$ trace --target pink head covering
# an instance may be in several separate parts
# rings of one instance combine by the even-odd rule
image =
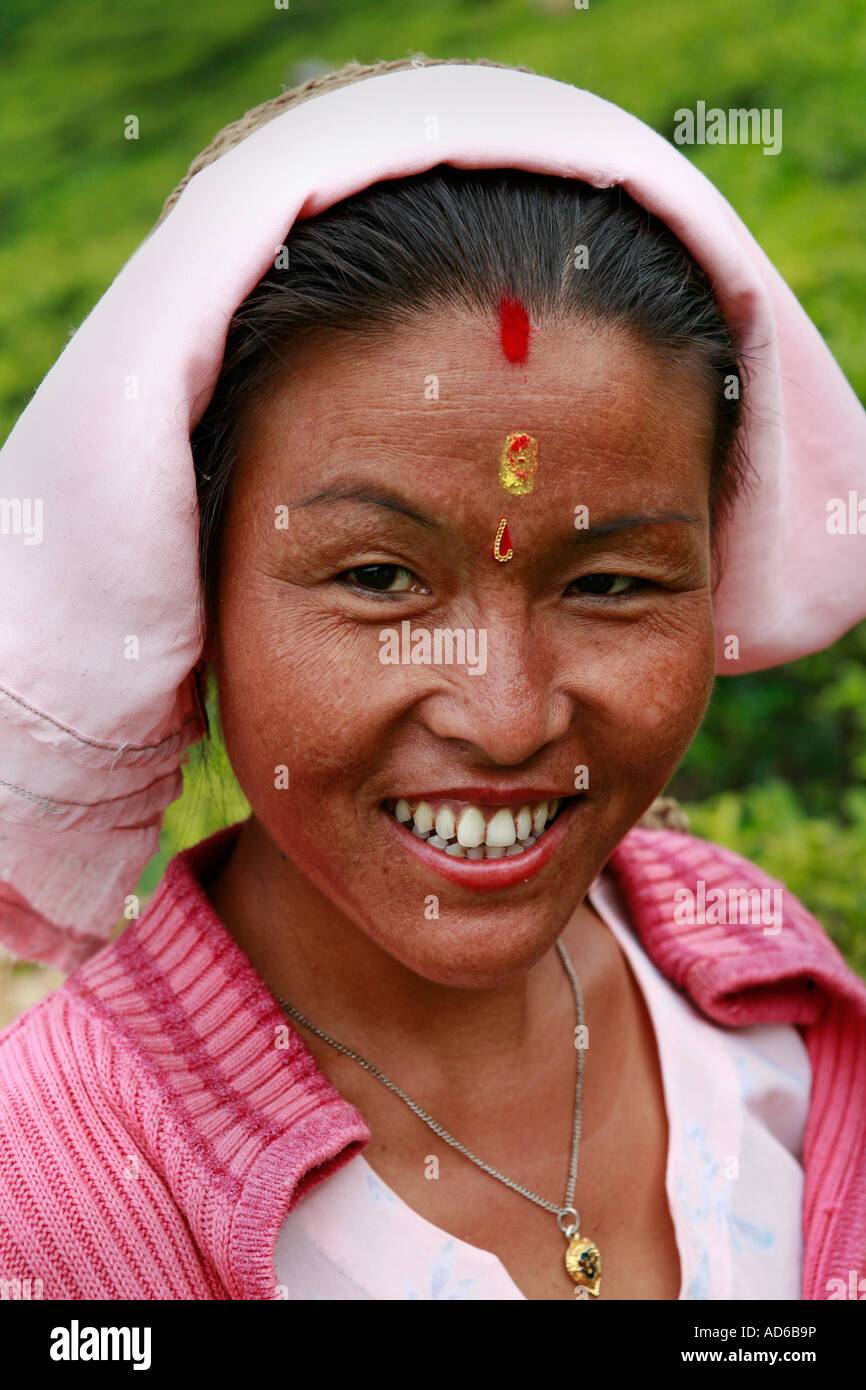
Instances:
[[[862,539],[827,532],[827,503],[857,490],[866,497],[866,415],[815,327],[725,199],[679,151],[639,120],[593,94],[545,77],[492,66],[444,64],[386,72],[317,96],[283,112],[192,178],[166,220],[145,239],[79,328],[25,409],[0,454],[2,496],[22,503],[19,532],[0,537],[0,939],[15,954],[69,970],[107,940],[147,860],[157,851],[163,811],[181,792],[180,754],[204,733],[191,674],[201,652],[196,491],[189,437],[215,389],[230,316],[273,262],[295,219],[312,216],[376,182],[418,173],[441,163],[467,168],[507,167],[581,179],[599,188],[619,185],[670,228],[709,274],[722,312],[752,361],[747,445],[758,487],[736,503],[724,531],[725,568],[717,599],[717,671],[730,674],[760,669],[825,647],[866,614]],[[739,661],[724,659],[727,635],[738,637]]]

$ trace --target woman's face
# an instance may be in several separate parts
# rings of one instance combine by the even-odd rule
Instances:
[[[709,699],[714,665],[708,511],[710,392],[621,332],[557,324],[536,330],[527,362],[517,367],[504,358],[494,322],[442,310],[371,344],[354,336],[309,350],[253,412],[225,518],[219,573],[217,645],[213,649],[227,749],[276,874],[284,854],[311,883],[326,920],[336,908],[394,958],[427,979],[460,987],[493,986],[522,974],[548,950],[617,844],[667,782],[697,730]],[[508,435],[523,432],[537,442],[538,464],[532,492],[508,492],[500,480],[500,460]],[[491,554],[501,519],[506,518],[514,555],[502,563]],[[451,852],[418,838],[431,819]]]

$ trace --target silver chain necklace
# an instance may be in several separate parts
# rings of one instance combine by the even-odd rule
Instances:
[[[584,1053],[582,1032],[584,1025],[584,1005],[579,981],[564,945],[557,940],[557,949],[569,978],[574,994],[581,1044],[578,1048],[578,1071],[575,1098],[573,1133],[565,1205],[561,1206],[534,1193],[481,1160],[455,1139],[400,1088],[371,1063],[318,1028],[285,1000],[275,996],[285,1012],[321,1038],[333,1048],[354,1060],[400,1098],[433,1132],[487,1173],[516,1192],[556,1215],[558,1227],[568,1241],[565,1262],[567,1270],[576,1283],[594,1296],[599,1294],[601,1277],[601,1255],[595,1243],[579,1234],[579,1215],[572,1203],[577,1174],[578,1156],[581,1130]],[[564,1225],[564,1219],[574,1218]]]

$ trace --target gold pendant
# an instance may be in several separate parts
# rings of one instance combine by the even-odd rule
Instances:
[[[565,1256],[566,1269],[577,1285],[586,1288],[592,1296],[598,1296],[601,1282],[601,1256],[597,1246],[588,1237],[583,1237],[577,1232],[570,1241]]]

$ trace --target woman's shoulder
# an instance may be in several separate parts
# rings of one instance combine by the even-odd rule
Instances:
[[[69,1141],[74,1145],[84,1120],[94,1135],[106,1124],[118,1129],[137,1125],[170,1091],[173,1072],[181,1063],[178,1047],[163,1047],[160,1040],[176,1030],[182,1013],[180,985],[166,966],[173,941],[182,956],[185,945],[193,941],[197,922],[186,901],[188,886],[182,855],[168,865],[140,915],[75,969],[62,982],[0,1032],[0,1115],[10,1104],[39,1118],[32,1131],[36,1138],[48,1130],[69,1126]]]
[[[644,901],[670,902],[679,923],[689,922],[692,910],[710,925],[760,925],[764,936],[777,935],[784,924],[796,927],[798,934],[831,944],[826,930],[809,909],[781,880],[753,861],[724,845],[693,834],[684,819],[677,823],[651,819],[649,812],[622,840],[608,862],[630,886],[642,881]]]
[[[166,1066],[162,1066],[153,1021],[159,995],[149,948],[153,909],[162,920],[171,877],[168,873],[140,917],[78,965],[63,982],[20,1014],[0,1035],[0,1233],[9,1222],[27,1232],[32,1212],[41,1211],[40,1223],[56,1215],[65,1223],[70,1201],[98,1209],[93,1195],[98,1189],[111,1209],[129,1203],[130,1171],[147,1166],[160,1186],[152,1154],[154,1134],[172,1131],[166,1076],[174,1050],[168,1045]]]
[[[66,1259],[56,1247],[57,1232],[68,1231],[75,1212],[81,1230],[100,1223],[111,1206],[110,1193],[115,1192],[119,1208],[125,1193],[112,1176],[125,1145],[107,1073],[111,1068],[111,1039],[64,984],[31,1006],[0,1033],[0,1266],[8,1279],[38,1281],[41,1297],[76,1296],[62,1271]]]
[[[70,989],[68,979],[32,1004],[0,1031],[0,1105],[7,1103],[10,1096],[23,1094],[30,1084],[40,1096],[47,1094],[47,1077],[60,1078],[80,1073],[83,1053],[81,1033],[86,1024],[82,1002]]]
[[[762,1021],[814,1022],[829,1001],[849,1005],[866,1025],[866,984],[850,966],[819,920],[779,879],[726,846],[702,839],[686,830],[640,823],[624,837],[607,863],[624,897],[630,919],[643,945],[665,974],[698,998],[705,1009],[711,998],[723,1007],[718,1021],[731,1022],[758,1007]]]
[[[86,1161],[103,1134],[119,1133],[130,1068],[123,1063],[110,1028],[67,981],[35,1003],[0,1032],[0,1123],[4,1160],[0,1167],[0,1186],[6,1188],[17,1170],[31,1176],[43,1166],[70,1161],[71,1165]]]
[[[163,1080],[144,1047],[120,1027],[107,1000],[87,991],[88,962],[0,1032],[0,1271],[11,1289],[28,1285],[30,1296],[54,1299],[106,1298],[191,1298],[212,1296],[202,1275],[189,1218],[180,1193],[202,1184],[193,1146],[177,1124]],[[97,954],[113,951],[112,942]]]
[[[707,894],[713,895],[706,920],[709,925],[755,924],[765,928],[764,936],[778,934],[785,919],[797,928],[797,934],[831,944],[825,929],[801,900],[788,889],[785,883],[754,862],[725,845],[692,833],[687,815],[673,797],[658,798],[636,825],[623,839],[608,862],[629,886],[642,881],[642,902],[671,903],[678,923],[687,922],[692,906],[699,916],[707,911]]]

